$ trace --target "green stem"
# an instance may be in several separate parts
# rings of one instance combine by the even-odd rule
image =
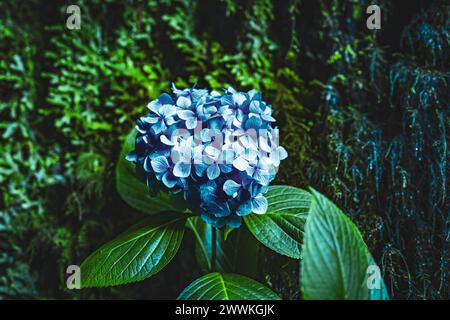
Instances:
[[[214,272],[216,271],[216,228],[212,227],[211,228],[211,244],[212,248],[211,257],[211,271]]]

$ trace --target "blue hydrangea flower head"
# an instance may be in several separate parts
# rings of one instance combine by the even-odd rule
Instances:
[[[154,192],[165,189],[175,194],[181,193],[191,210],[200,214],[203,220],[218,228],[227,225],[236,228],[241,225],[243,216],[250,214],[264,214],[269,206],[264,195],[275,176],[281,161],[287,157],[287,151],[278,144],[279,133],[274,124],[275,120],[272,115],[272,106],[263,101],[260,93],[254,90],[247,92],[239,92],[230,87],[222,93],[194,88],[180,90],[172,84],[172,94],[164,93],[147,105],[149,112],[137,121],[135,150],[127,155],[127,159],[135,163],[138,173],[144,177],[150,189]]]

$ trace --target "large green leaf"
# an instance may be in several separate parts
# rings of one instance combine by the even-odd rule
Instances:
[[[261,215],[251,214],[245,217],[244,220],[249,229],[259,241],[271,249],[281,254],[298,259],[301,257],[301,246],[303,234],[303,229],[307,216],[308,211],[310,206],[311,196],[307,191],[289,186],[271,186],[265,196],[268,201],[268,209],[266,213]]]
[[[383,280],[380,278],[381,289],[369,290],[367,283],[369,265],[373,265],[373,259],[358,229],[353,223],[340,209],[324,196],[312,189],[313,200],[305,228],[305,235],[303,247],[303,257],[301,265],[300,283],[304,299],[353,299],[388,298]]]
[[[173,212],[162,212],[148,218],[132,227],[112,241],[104,245],[99,249],[90,255],[81,265],[81,286],[85,288],[88,287],[100,287],[124,284],[145,279],[157,273],[168,264],[177,252],[183,238],[187,216],[185,214]]]
[[[216,244],[216,270],[220,272],[237,272],[249,276],[255,276],[257,271],[257,259],[259,248],[259,244],[250,233],[246,227],[242,227],[230,232],[226,240],[224,232],[217,229]],[[206,223],[199,217],[192,217],[188,219],[187,226],[193,231],[196,238],[195,251],[196,258],[202,271],[206,273],[211,271],[211,258],[212,248],[211,233],[213,228],[210,224]]]
[[[184,211],[182,203],[178,198],[173,196],[168,192],[161,192],[154,196],[150,195],[147,185],[137,178],[136,174],[135,165],[131,162],[126,160],[125,158],[127,154],[134,149],[136,131],[134,128],[128,135],[123,145],[116,168],[116,187],[120,195],[125,202],[132,207],[145,213],[155,213],[161,211]]]
[[[233,274],[223,274],[215,272],[202,276],[193,282],[179,295],[178,300],[278,300],[281,298],[268,288],[256,281],[241,275]]]

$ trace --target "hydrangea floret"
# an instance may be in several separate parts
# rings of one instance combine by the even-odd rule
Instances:
[[[275,120],[272,114],[272,106],[263,101],[260,93],[254,90],[247,92],[239,92],[230,87],[223,93],[193,88],[181,90],[172,85],[172,94],[164,93],[148,104],[149,113],[137,121],[135,150],[127,155],[127,160],[134,162],[140,176],[144,177],[149,188],[153,191],[168,189],[174,194],[181,193],[188,204],[189,209],[200,214],[203,220],[218,228],[227,225],[236,229],[241,225],[243,216],[250,214],[264,214],[269,206],[264,195],[275,176],[281,161],[287,157],[287,151],[278,144],[278,129],[273,126]]]

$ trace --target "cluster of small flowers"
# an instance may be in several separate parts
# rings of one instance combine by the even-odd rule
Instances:
[[[180,90],[173,85],[173,94],[164,93],[148,104],[149,114],[139,119],[136,126],[137,132],[135,150],[127,155],[127,159],[136,163],[137,170],[146,177],[147,184],[150,189],[157,190],[168,188],[173,193],[182,193],[192,211],[200,211],[202,218],[207,222],[218,228],[227,225],[236,228],[242,224],[242,217],[251,213],[262,214],[267,211],[267,200],[263,195],[267,190],[270,182],[274,179],[281,160],[287,157],[286,149],[278,145],[278,129],[271,127],[275,120],[272,116],[272,108],[262,100],[261,94],[253,90],[246,93],[236,91],[231,87],[223,93],[196,88]]]

